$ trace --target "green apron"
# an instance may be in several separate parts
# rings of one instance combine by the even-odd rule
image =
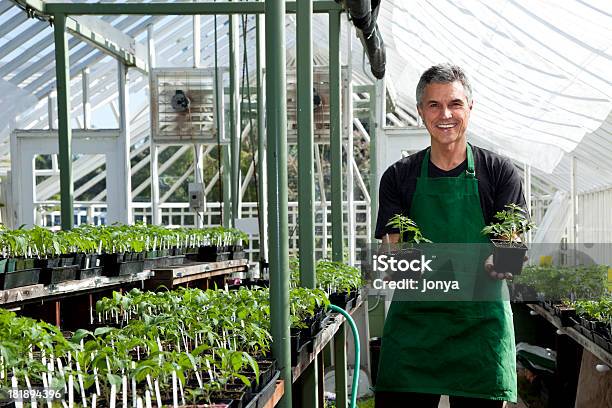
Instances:
[[[429,393],[515,402],[517,397],[515,350],[512,314],[508,301],[397,301],[393,300],[384,327],[376,391]],[[429,149],[424,156],[409,215],[419,226],[424,236],[436,243],[487,243],[488,239],[480,233],[485,224],[479,198],[478,181],[475,175],[472,148],[467,146],[467,171],[457,177],[428,178]],[[485,254],[482,250],[480,256],[465,256],[458,262],[453,262],[453,269],[462,269],[459,273],[472,272],[476,286],[485,287],[487,292],[501,292],[507,289],[505,282],[489,278],[484,270],[483,263]]]

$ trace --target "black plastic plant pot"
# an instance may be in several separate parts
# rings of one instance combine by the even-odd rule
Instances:
[[[336,293],[332,293],[329,297],[330,303],[334,305],[343,309],[345,309],[350,299],[348,292],[334,292]]]
[[[100,264],[105,267],[108,265],[115,265],[124,262],[125,256],[125,254],[121,253],[104,253],[99,256],[100,260]]]
[[[497,239],[493,239],[490,241],[494,244],[493,259],[494,267],[497,272],[510,273],[513,275],[521,275],[522,270],[525,259],[525,255],[528,248],[525,244],[519,242],[511,243],[507,241]]]
[[[0,273],[4,273],[6,269],[8,259],[6,258],[1,258],[0,261]]]
[[[44,258],[40,259],[36,259],[35,262],[35,266],[36,268],[40,268],[44,270],[59,267],[60,265],[60,258]]]
[[[102,268],[100,267],[94,267],[92,268],[80,269],[77,274],[77,279],[80,280],[88,279],[98,277],[102,275]]]
[[[41,269],[37,268],[22,270],[3,273],[5,274],[0,274],[0,287],[4,290],[27,286],[33,285],[38,283]]]
[[[200,246],[198,250],[198,256],[197,260],[201,262],[212,262],[223,261],[228,260],[229,256],[229,252],[227,252],[225,247],[211,246]]]
[[[85,257],[84,265],[80,267],[83,269],[95,268],[100,266],[100,259],[98,254],[87,254]]]
[[[62,267],[66,266],[70,266],[74,264],[75,259],[75,255],[73,254],[63,254],[61,255],[60,256],[60,265],[58,265]]]
[[[561,305],[557,305],[555,308],[555,312],[560,319],[561,323],[563,327],[573,326],[573,320],[576,316],[576,312],[574,308]]]
[[[39,283],[46,285],[55,284],[71,280],[75,280],[79,269],[78,265],[70,265],[68,266],[51,268],[51,269],[42,270],[40,274]]]
[[[14,272],[16,269],[16,258],[8,258],[7,260],[5,272]]]
[[[145,259],[150,259],[157,258],[158,256],[158,251],[156,250],[145,251]]]

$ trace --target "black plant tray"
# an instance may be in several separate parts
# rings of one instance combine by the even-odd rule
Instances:
[[[280,375],[279,371],[274,370],[271,372],[271,376],[269,380],[263,383],[263,386],[261,390],[244,408],[264,408],[272,395],[273,395],[276,387],[276,382]]]
[[[7,272],[0,275],[0,287],[4,290],[10,289],[37,284],[39,280],[40,268],[32,268],[34,269],[29,269],[12,272]]]
[[[177,255],[171,255],[167,257],[168,261],[168,266],[172,266],[185,264],[184,263],[185,259],[185,255],[179,255],[181,254]]]
[[[197,249],[197,253],[193,253],[187,254],[187,258],[199,262],[212,262],[225,261],[229,259],[230,253],[226,247],[208,246],[201,246]]]
[[[612,352],[612,343],[611,341],[596,333],[593,333],[593,341],[600,347],[608,352]]]
[[[230,255],[230,259],[233,260],[241,260],[246,258],[246,253],[243,251],[237,251],[235,252],[231,252]]]
[[[160,268],[166,266],[168,266],[168,258],[166,257],[156,257],[154,258],[145,258],[144,261],[143,267],[144,269],[149,270]]]
[[[77,274],[77,278],[78,280],[82,280],[101,276],[102,274],[102,268],[100,267],[94,267],[92,268],[82,269],[81,268]]]
[[[134,261],[122,262],[115,264],[105,265],[103,269],[103,276],[123,276],[135,274],[144,271],[144,260],[139,261]]]
[[[56,284],[67,281],[76,279],[77,273],[79,269],[79,265],[71,265],[67,266],[63,266],[47,269],[41,271],[39,277],[39,283],[46,285],[52,284]]]

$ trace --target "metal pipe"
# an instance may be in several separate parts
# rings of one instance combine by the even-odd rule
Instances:
[[[267,151],[269,159],[267,167],[269,182],[268,198],[269,202],[268,210],[270,226],[270,298],[271,326],[273,338],[272,349],[281,371],[281,377],[288,385],[292,384],[291,375],[289,317],[289,279],[288,256],[288,216],[286,114],[286,82],[285,4],[285,0],[266,0],[265,5],[266,27],[265,33],[267,78],[266,85],[266,104],[268,139]],[[279,405],[281,407],[291,407],[292,403],[291,387],[287,386]]]
[[[149,139],[150,154],[151,158],[150,160],[151,198],[151,213],[152,211],[151,222],[154,225],[161,225],[161,215],[159,207],[159,189],[158,166],[159,149],[153,139],[153,135],[150,134]],[[152,93],[156,84],[151,80],[153,67],[155,66],[155,46],[153,24],[147,26],[148,63],[149,79],[149,92]],[[156,120],[154,109],[150,109],[150,120],[152,124]]]
[[[298,174],[298,199],[299,233],[300,283],[302,287],[315,288],[316,284],[314,270],[315,263],[314,248],[314,164],[313,107],[313,82],[312,27],[312,4],[311,0],[298,1],[296,26],[297,32],[297,102]]]
[[[266,144],[265,113],[265,78],[264,74],[265,50],[264,44],[265,28],[265,19],[263,15],[258,14],[256,17],[256,47],[257,51],[256,55],[257,75],[257,126],[258,148],[258,161],[259,165],[257,167],[259,184],[258,186],[259,210],[260,258],[260,262],[265,262],[268,258],[268,223],[267,208],[268,204],[267,195],[267,174],[265,170],[267,165]]]
[[[59,152],[60,182],[61,214],[61,225],[63,230],[68,230],[72,228],[74,220],[73,197],[72,160],[72,132],[70,120],[70,86],[69,61],[68,46],[66,28],[66,15],[57,13],[54,17],[54,32],[57,86],[58,120]]]
[[[298,192],[300,283],[301,287],[316,288],[315,264],[314,207],[314,169],[313,103],[313,72],[312,29],[312,0],[303,0],[297,3],[296,30],[297,64],[297,104]],[[317,362],[316,358],[304,373],[304,377],[301,404],[305,407],[319,407],[318,396]]]
[[[238,15],[234,14],[229,17],[229,52],[230,90],[230,104],[229,108],[230,120],[230,146],[231,170],[232,226],[235,218],[240,218],[240,141],[241,124],[240,121],[240,103],[239,62],[237,56],[239,50],[238,19]],[[226,188],[230,188],[229,184]]]
[[[370,101],[369,130],[369,137],[370,181],[369,189],[370,191],[370,214],[371,234],[368,238],[374,242],[375,238],[374,237],[376,227],[378,208],[378,181],[377,168],[378,164],[377,155],[377,140],[376,103],[376,90],[374,86],[369,89]]]
[[[341,25],[340,12],[334,11],[329,13],[329,76],[330,98],[330,137],[331,153],[330,157],[331,165],[332,236],[332,259],[339,262],[343,262],[343,248],[344,244],[343,231],[343,212],[342,165],[342,146],[341,93],[341,86],[340,75],[341,71],[340,56],[340,31]]]
[[[88,67],[82,70],[82,96],[83,118],[83,129],[89,129],[91,126],[91,106],[89,98],[89,73],[90,71]]]
[[[356,246],[356,220],[354,198],[354,175],[352,163],[354,160],[353,137],[353,99],[352,76],[352,31],[350,25],[346,24],[347,43],[346,47],[347,51],[347,67],[346,74],[343,78],[343,84],[344,104],[343,108],[344,112],[344,130],[347,139],[345,151],[346,151],[347,193],[348,239],[348,261],[351,266],[355,266]],[[347,23],[349,22],[347,14]]]
[[[214,3],[210,2],[184,3],[179,2],[173,3],[46,3],[44,12],[48,14],[93,15],[168,15],[189,15],[198,14],[203,15],[226,14],[262,14],[266,12],[261,2],[236,2],[221,1]],[[331,0],[314,0],[313,5],[313,13],[326,13],[330,11],[342,11],[342,6]],[[296,1],[286,1],[285,13],[295,13],[297,8]]]

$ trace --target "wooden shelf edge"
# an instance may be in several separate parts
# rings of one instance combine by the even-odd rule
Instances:
[[[572,327],[566,327],[561,325],[560,320],[553,315],[541,306],[533,304],[527,305],[530,308],[546,319],[546,320],[571,338],[582,347],[590,352],[597,358],[612,368],[612,354],[603,349],[592,341],[587,338]]]

